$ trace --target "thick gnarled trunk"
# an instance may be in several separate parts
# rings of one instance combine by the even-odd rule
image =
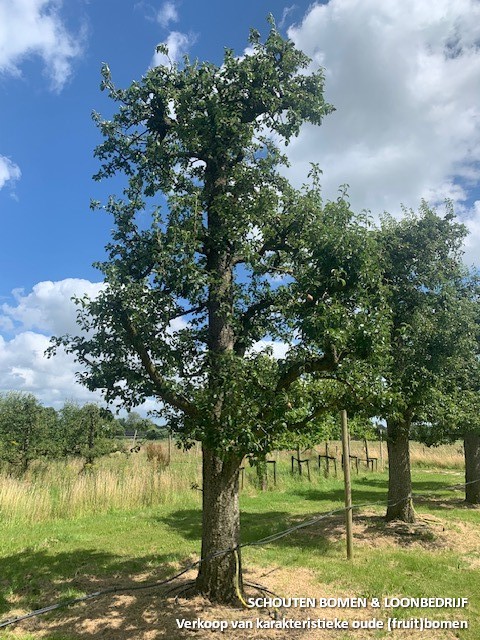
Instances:
[[[399,421],[389,420],[387,424],[387,438],[389,474],[388,503],[386,517],[387,521],[400,520],[409,523],[415,522],[415,514],[411,494],[412,490],[409,442],[410,420]]]
[[[215,602],[223,604],[240,604],[240,596],[243,592],[240,549],[237,548],[240,542],[239,476],[239,469],[242,459],[234,456],[229,457],[224,460],[204,446],[203,451],[203,499],[201,563],[196,581],[196,591]]]
[[[480,434],[473,432],[467,432],[464,437],[465,472],[465,480],[466,484],[465,491],[465,501],[469,504],[477,505],[480,504]]]
[[[243,455],[234,452],[222,455],[218,444],[210,445],[212,441],[219,444],[224,439],[222,418],[225,407],[226,380],[229,376],[222,370],[234,350],[235,338],[232,320],[234,307],[233,276],[233,259],[229,228],[222,209],[217,203],[217,198],[222,198],[226,190],[228,169],[224,163],[207,162],[205,191],[210,196],[207,212],[209,238],[207,244],[206,268],[209,278],[207,307],[208,311],[208,324],[207,341],[209,356],[208,384],[212,399],[210,431],[203,443],[203,494],[201,563],[196,581],[196,590],[214,602],[222,604],[240,604],[243,594],[243,586],[239,545],[240,541],[239,473]]]

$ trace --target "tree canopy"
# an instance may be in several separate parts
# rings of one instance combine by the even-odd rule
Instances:
[[[465,292],[468,288],[469,274],[463,265],[461,249],[466,233],[465,226],[456,221],[451,206],[442,217],[424,202],[417,213],[406,211],[401,221],[385,216],[380,233],[383,260],[384,281],[392,314],[390,338],[391,361],[385,375],[385,381],[388,392],[388,403],[384,405],[382,413],[388,424],[389,470],[389,505],[386,517],[413,521],[414,515],[411,499],[411,484],[408,440],[412,424],[426,422],[435,424],[445,412],[446,389],[458,382],[460,370],[475,352],[473,327],[470,321],[474,308]]]
[[[113,218],[115,226],[106,261],[98,265],[107,284],[97,298],[80,300],[79,322],[84,334],[56,338],[84,367],[79,379],[91,389],[102,388],[107,400],[119,399],[129,408],[150,397],[157,397],[163,417],[185,442],[200,439],[203,445],[203,514],[202,559],[196,588],[214,600],[234,603],[238,596],[238,557],[225,552],[239,544],[238,470],[245,455],[265,454],[282,432],[303,430],[339,396],[328,389],[361,381],[366,394],[381,383],[379,364],[388,342],[388,324],[376,236],[366,216],[354,214],[343,191],[335,202],[322,202],[318,169],[314,166],[304,189],[295,190],[280,171],[287,161],[281,150],[306,122],[317,125],[334,109],[323,100],[323,72],[307,70],[310,60],[272,26],[264,43],[256,31],[250,32],[251,53],[240,58],[227,48],[222,65],[188,61],[154,68],[127,89],[117,89],[105,64],[102,87],[119,107],[110,121],[94,114],[105,141],[94,151],[101,164],[97,180],[122,172],[129,181],[121,197],[112,196],[103,207]],[[275,359],[271,347],[280,342],[286,355]]]

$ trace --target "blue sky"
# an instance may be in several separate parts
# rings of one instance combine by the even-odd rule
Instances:
[[[288,149],[291,180],[298,185],[304,180],[311,161],[318,162],[324,173],[325,196],[335,197],[339,184],[349,183],[353,208],[369,208],[376,217],[385,210],[398,215],[401,202],[416,209],[422,196],[437,205],[447,196],[455,201],[457,212],[472,232],[466,247],[466,262],[480,264],[480,49],[480,4],[475,0],[381,0],[330,0],[323,3],[270,1],[172,1],[0,0],[0,222],[0,391],[13,388],[34,392],[47,404],[58,404],[68,397],[83,401],[91,397],[74,382],[75,364],[65,356],[46,362],[42,355],[50,335],[75,330],[75,310],[69,299],[75,293],[98,291],[100,277],[90,264],[102,258],[111,225],[107,215],[89,210],[90,198],[101,199],[121,189],[121,180],[97,184],[91,177],[99,169],[92,152],[101,139],[90,117],[93,109],[107,116],[113,107],[99,89],[101,62],[108,62],[115,82],[122,87],[141,76],[149,66],[160,61],[153,55],[158,42],[168,42],[172,56],[180,58],[183,53],[220,64],[225,45],[243,54],[250,26],[267,32],[266,15],[272,11],[282,31],[326,70],[326,98],[338,108],[319,129],[306,128]]]
[[[232,46],[242,52],[247,43],[249,26],[266,27],[265,17],[270,10],[282,17],[283,2],[264,3],[260,2],[227,3],[215,0],[206,3],[186,2],[176,5],[121,1],[86,2],[79,0],[70,0],[57,8],[57,18],[65,27],[78,48],[78,54],[68,59],[69,76],[56,87],[40,50],[27,50],[15,60],[18,71],[15,75],[4,71],[0,76],[2,115],[0,126],[0,154],[10,159],[21,170],[21,179],[8,182],[0,192],[2,231],[0,262],[0,296],[8,295],[14,287],[30,288],[38,281],[74,277],[97,278],[90,264],[102,255],[110,227],[109,220],[100,214],[89,213],[89,197],[101,197],[115,188],[114,184],[97,185],[90,178],[99,168],[92,151],[101,139],[91,119],[92,109],[108,114],[112,106],[99,90],[101,62],[108,62],[117,83],[123,87],[144,73],[151,62],[156,45],[167,38],[172,30],[184,34],[191,45],[187,47],[191,56],[220,62],[224,45]],[[58,3],[26,2],[39,8],[43,3],[45,15]],[[11,2],[0,0],[6,11]],[[166,17],[162,20],[162,7]]]

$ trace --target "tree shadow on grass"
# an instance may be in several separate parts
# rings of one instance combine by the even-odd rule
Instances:
[[[35,638],[37,633],[42,632],[48,640],[179,640],[194,637],[198,640],[211,640],[214,630],[207,628],[198,631],[180,627],[183,621],[209,620],[213,621],[247,619],[255,618],[259,613],[248,611],[213,606],[201,597],[177,600],[170,597],[166,598],[157,590],[153,589],[122,594],[108,595],[83,605],[76,605],[64,611],[28,621],[21,626],[21,631],[31,633]],[[235,631],[230,630],[220,635],[227,640],[237,640],[250,637]]]
[[[279,534],[313,519],[316,515],[311,513],[296,515],[282,511],[270,511],[262,513],[242,510],[241,515],[241,541],[243,545],[249,545],[265,538]],[[328,551],[331,546],[327,538],[322,535],[322,528],[312,524],[310,527],[300,528],[290,534],[276,540],[274,544],[284,547],[296,547],[300,545],[305,548],[313,548],[322,553]],[[188,540],[200,540],[201,532],[201,526],[200,522],[201,514],[198,510],[187,510],[174,512],[164,517],[156,517],[157,521],[167,525]]]
[[[2,620],[13,618],[20,612],[33,610],[113,587],[118,587],[118,592],[103,595],[92,600],[48,613],[0,630],[11,631],[18,628],[29,633],[47,629],[52,640],[87,637],[92,639],[109,637],[136,640],[141,637],[140,631],[147,633],[150,627],[145,617],[149,612],[152,617],[160,605],[166,611],[161,615],[164,627],[157,630],[159,634],[147,637],[183,638],[187,636],[177,629],[172,602],[158,598],[169,586],[138,589],[139,586],[161,581],[179,572],[179,560],[185,562],[185,558],[175,558],[175,553],[131,559],[92,550],[81,549],[73,552],[53,553],[47,550],[27,550],[0,559],[0,616]],[[180,617],[189,617],[189,609],[182,608]]]
[[[156,582],[172,576],[190,563],[174,553],[160,556],[152,555],[130,559],[110,553],[86,549],[55,553],[55,549],[28,549],[0,559],[0,576],[5,590],[0,601],[0,619],[14,617],[19,611],[29,611],[65,600],[119,586],[122,590],[21,622],[18,626],[6,628],[32,634],[47,633],[48,640],[76,640],[84,637],[93,640],[154,640],[192,638],[192,630],[178,628],[177,619],[195,620],[199,617],[212,620],[249,618],[250,613],[209,606],[203,599],[182,600],[178,603],[163,596],[170,586],[134,589],[141,584]],[[311,515],[292,517],[284,512],[264,513],[242,513],[244,542],[250,542],[297,524]],[[199,511],[193,509],[178,512],[157,520],[178,531],[188,539],[199,539]],[[281,546],[289,545],[315,548],[317,552],[324,553],[329,544],[323,532],[299,531],[288,537],[274,543]],[[208,640],[213,630],[200,630],[194,634],[198,640]],[[236,639],[243,636],[230,630],[221,637]],[[196,571],[193,567],[179,582],[194,578]],[[251,574],[247,566],[244,573],[247,581]]]
[[[353,480],[352,497],[354,505],[376,503],[386,506],[388,490],[388,481],[384,478],[375,478],[364,477]],[[344,489],[341,487],[320,489],[307,486],[295,489],[294,494],[308,501],[314,501],[319,502],[326,501],[339,502],[339,509],[344,500]],[[414,500],[421,499],[427,501],[429,496],[414,495],[416,494],[427,493],[445,492],[448,487],[452,486],[451,478],[446,478],[445,481],[419,481],[413,480],[412,485]],[[448,496],[443,495],[439,496],[431,495],[433,503],[438,499],[448,502]]]
[[[107,587],[138,584],[138,576],[147,572],[158,580],[173,574],[178,567],[177,561],[185,558],[176,558],[176,554],[154,555],[137,558],[127,558],[88,549],[80,549],[73,552],[52,553],[46,550],[26,550],[0,559],[0,616],[13,607],[23,609],[36,609],[60,600],[68,600],[80,594],[98,591]]]

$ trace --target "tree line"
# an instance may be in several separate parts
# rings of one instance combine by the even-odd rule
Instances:
[[[249,54],[238,57],[228,48],[220,65],[189,60],[153,68],[124,90],[115,86],[108,65],[102,67],[102,85],[118,108],[110,120],[93,114],[104,140],[94,152],[101,165],[96,180],[122,174],[126,177],[123,194],[91,205],[112,215],[114,230],[105,262],[97,264],[107,284],[96,299],[78,298],[80,335],[55,337],[50,354],[60,347],[73,354],[83,369],[78,379],[91,390],[102,389],[107,401],[120,400],[128,409],[153,396],[167,425],[186,446],[201,440],[203,460],[202,548],[196,590],[216,602],[235,603],[242,589],[240,544],[239,469],[245,456],[258,461],[281,442],[317,429],[324,416],[345,408],[353,416],[377,416],[386,420],[389,457],[389,519],[414,520],[408,441],[413,427],[434,442],[464,434],[477,474],[479,470],[478,381],[478,286],[476,274],[463,267],[461,249],[466,231],[449,208],[443,216],[423,202],[418,212],[406,211],[401,221],[387,215],[375,225],[367,212],[353,212],[344,187],[335,201],[324,201],[321,190],[321,170],[313,165],[302,189],[294,188],[285,176],[285,148],[304,126],[318,126],[335,108],[324,100],[324,74],[290,41],[282,37],[272,20],[266,40],[252,29]],[[274,358],[273,347],[281,342],[285,355]]]
[[[33,394],[13,391],[0,396],[0,462],[9,473],[24,474],[35,459],[58,459],[72,457],[82,458],[87,469],[98,458],[124,448],[118,438],[127,432],[138,433],[140,437],[153,440],[164,435],[164,431],[149,419],[143,418],[136,412],[130,412],[126,418],[116,418],[109,410],[92,403],[88,403],[82,406],[72,401],[68,402],[58,411],[51,407],[44,407]]]

